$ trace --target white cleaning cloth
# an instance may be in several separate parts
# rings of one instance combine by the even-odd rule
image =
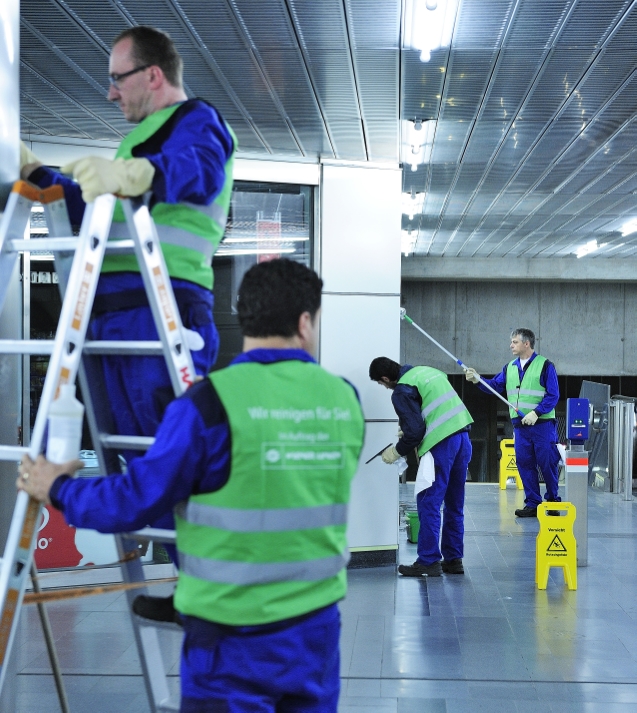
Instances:
[[[417,496],[418,493],[430,487],[433,483],[435,479],[435,469],[433,455],[428,451],[421,457],[414,487],[414,496]]]

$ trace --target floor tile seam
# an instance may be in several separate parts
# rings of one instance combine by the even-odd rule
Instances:
[[[380,681],[399,681],[450,682],[472,684],[510,684],[514,685],[525,684],[536,686],[556,685],[565,686],[627,686],[634,687],[637,683],[637,678],[633,679],[628,678],[613,681],[603,680],[593,680],[535,679],[493,678],[443,677],[439,676],[429,677],[421,675],[417,677],[405,675],[397,676],[349,676],[341,675],[340,679],[344,681],[357,680]]]
[[[117,678],[121,677],[130,678],[143,678],[143,673],[110,673],[106,672],[102,673],[82,672],[75,671],[66,673],[62,669],[62,675],[66,678],[78,677],[99,678]],[[18,672],[17,676],[48,676],[53,678],[53,673],[50,671],[32,672]],[[166,674],[166,677],[179,678],[179,673],[174,674]]]

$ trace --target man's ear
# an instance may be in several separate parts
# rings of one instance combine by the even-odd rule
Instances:
[[[149,67],[150,73],[150,88],[155,90],[161,87],[165,82],[165,76],[162,69],[155,65],[153,65]]]

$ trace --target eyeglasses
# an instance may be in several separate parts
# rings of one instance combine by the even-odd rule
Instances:
[[[142,71],[150,67],[152,65],[143,65],[127,72],[118,74],[114,73],[109,75],[109,82],[115,89],[119,89],[119,82],[128,77],[132,75]]]

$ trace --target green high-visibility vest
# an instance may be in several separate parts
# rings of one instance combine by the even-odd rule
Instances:
[[[187,203],[172,204],[159,202],[152,207],[151,214],[154,220],[170,277],[185,279],[209,289],[213,288],[212,258],[224,234],[232,191],[233,164],[237,141],[232,129],[226,124],[234,143],[233,153],[225,164],[225,182],[222,190],[210,205]],[[133,149],[146,141],[160,129],[183,104],[179,103],[154,112],[137,125],[122,141],[115,158],[133,159]],[[105,255],[102,272],[108,273],[128,271],[139,272],[138,262],[134,255]],[[111,239],[124,239],[129,237],[121,204],[117,200],[110,235]]]
[[[506,374],[506,384],[507,400],[514,405],[525,415],[531,411],[542,401],[546,394],[546,389],[540,384],[540,377],[547,358],[537,355],[529,364],[524,371],[522,382],[520,381],[518,368],[514,360],[508,364]],[[555,419],[555,409],[548,413],[540,415],[538,419]],[[520,416],[517,412],[510,408],[510,417],[513,419]]]
[[[356,471],[364,433],[364,417],[352,386],[330,374],[315,363],[292,360],[271,364],[241,363],[208,375],[227,413],[231,437],[230,479],[218,492],[194,495],[175,509],[179,566],[179,578],[174,604],[180,612],[219,623],[239,626],[269,623],[305,614],[340,600],[346,593],[346,567],[349,557],[346,542],[346,519],[351,481]]]
[[[426,425],[425,437],[417,449],[420,457],[445,438],[473,423],[473,419],[453,388],[444,373],[431,367],[419,366],[411,369],[398,380],[398,384],[409,384],[417,388],[422,400],[422,415]]]

